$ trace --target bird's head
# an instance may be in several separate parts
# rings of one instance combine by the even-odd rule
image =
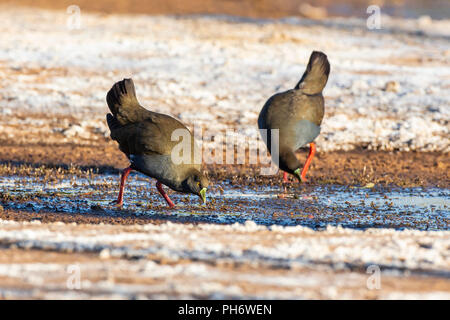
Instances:
[[[202,203],[206,203],[206,192],[207,188],[209,185],[209,181],[207,177],[202,173],[195,169],[191,171],[190,171],[188,176],[186,180],[185,181],[185,188],[187,192],[197,195],[201,198]]]

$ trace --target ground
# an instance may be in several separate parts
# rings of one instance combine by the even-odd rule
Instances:
[[[203,16],[187,17],[101,14],[82,11],[80,30],[66,12],[8,6],[0,7],[2,43],[0,53],[0,298],[329,298],[333,299],[450,298],[449,159],[450,66],[449,20],[383,18],[382,30],[367,30],[365,20],[334,18],[319,21],[295,18],[277,20]],[[113,83],[125,77],[133,77],[140,102],[149,109],[178,117],[192,129],[217,138],[204,140],[205,150],[221,147],[221,134],[231,131],[247,155],[261,146],[255,120],[263,104],[273,93],[292,88],[301,76],[312,49],[326,52],[331,64],[330,78],[325,90],[326,114],[318,141],[318,152],[308,173],[309,183],[282,185],[282,174],[261,176],[261,164],[231,164],[209,163],[214,154],[205,151],[204,168],[212,182],[206,205],[199,205],[197,197],[168,192],[178,207],[168,209],[149,178],[133,173],[127,186],[123,210],[109,203],[117,197],[119,173],[129,162],[110,138],[104,115],[108,112],[104,96]],[[298,153],[299,159],[306,159],[306,148]]]

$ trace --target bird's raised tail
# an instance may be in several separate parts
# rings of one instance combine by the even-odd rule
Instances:
[[[314,51],[311,55],[306,69],[301,79],[297,85],[296,85],[295,89],[300,89],[306,94],[316,94],[321,93],[327,82],[330,71],[330,65],[328,61],[327,56],[323,53],[318,51]]]
[[[123,125],[140,121],[145,110],[139,103],[136,97],[135,89],[134,84],[132,79],[125,79],[114,84],[112,88],[108,92],[106,98],[108,106],[115,119],[117,120],[118,124]]]
[[[122,127],[118,121],[114,116],[109,113],[108,113],[106,117],[108,126],[111,132]]]

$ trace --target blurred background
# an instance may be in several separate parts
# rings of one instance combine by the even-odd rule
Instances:
[[[223,14],[257,18],[276,18],[288,16],[301,16],[319,19],[336,16],[347,16],[366,17],[366,8],[370,5],[383,6],[383,14],[404,18],[415,18],[426,15],[434,19],[442,19],[450,16],[450,1],[446,0],[319,0],[315,1],[309,0],[193,0],[186,1],[182,0],[153,0],[149,1],[131,0],[95,0],[22,0],[18,1],[0,0],[0,3],[16,4],[55,9],[64,9],[68,6],[75,4],[86,10],[107,13],[130,13],[153,14]]]

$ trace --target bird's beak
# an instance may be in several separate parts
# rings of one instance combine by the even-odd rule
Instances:
[[[202,188],[199,193],[202,200],[202,203],[205,204],[206,202],[206,190],[207,190],[206,188]]]
[[[303,181],[301,177],[301,172],[299,167],[298,170],[297,168],[294,172],[294,174],[298,179],[301,184]]]

